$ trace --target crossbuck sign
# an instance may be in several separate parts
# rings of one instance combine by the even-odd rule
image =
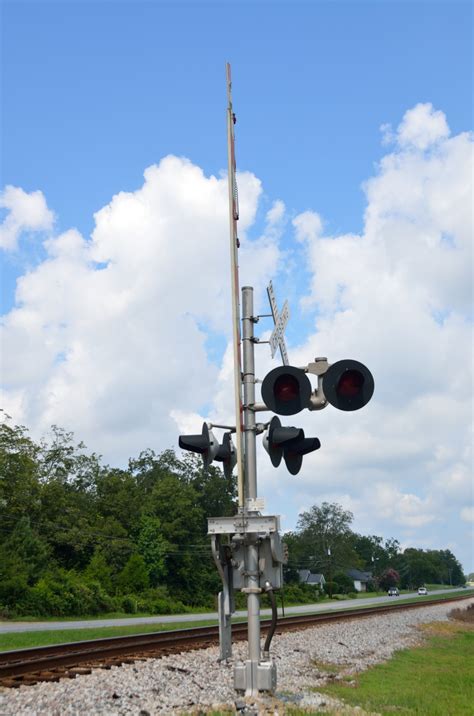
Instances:
[[[285,328],[289,318],[289,309],[288,302],[285,300],[281,313],[278,310],[275,296],[273,288],[271,280],[267,288],[267,292],[275,325],[274,329],[269,340],[272,358],[273,358],[279,346],[283,365],[289,365],[289,363],[284,336]]]

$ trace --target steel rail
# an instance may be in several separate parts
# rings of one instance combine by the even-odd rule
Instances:
[[[114,664],[122,657],[129,657],[134,654],[142,657],[149,652],[155,652],[155,657],[175,652],[201,648],[218,643],[218,626],[206,626],[192,628],[114,637],[24,649],[0,652],[0,684],[11,686],[15,685],[14,680],[26,675],[33,675],[39,682],[42,678],[41,674],[45,672],[51,677],[51,672],[62,669],[67,676],[67,667],[78,666],[85,663],[95,665],[112,660]],[[472,593],[449,598],[422,600],[416,603],[381,605],[370,607],[338,610],[329,612],[294,615],[278,619],[277,633],[290,630],[309,628],[317,624],[356,618],[361,618],[408,609],[412,609],[464,600],[472,598]],[[235,641],[246,639],[247,622],[237,622],[232,625],[232,634]],[[262,629],[270,629],[271,620],[262,620],[261,625]],[[57,673],[59,679],[62,673]]]

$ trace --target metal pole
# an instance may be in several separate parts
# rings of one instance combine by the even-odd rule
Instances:
[[[238,252],[237,222],[239,217],[237,186],[235,175],[236,168],[234,138],[234,115],[232,106],[231,85],[231,67],[227,62],[226,69],[228,107],[227,114],[228,173],[229,218],[230,230],[231,287],[232,293],[233,350],[234,364],[234,386],[236,421],[236,444],[238,479],[238,497],[239,509],[243,509],[245,503],[244,494],[244,479],[242,433],[242,381],[241,358],[240,311]]]
[[[257,497],[256,439],[256,420],[253,408],[255,401],[255,374],[253,296],[253,288],[245,285],[242,289],[242,306],[243,312],[242,321],[243,343],[243,379],[244,401],[245,461],[245,493],[247,498],[253,499]]]
[[[252,408],[255,402],[254,322],[253,301],[253,287],[242,287],[243,363],[244,409],[245,451],[245,494],[249,500],[254,500],[257,496],[257,490],[255,414]],[[248,657],[246,673],[246,695],[253,696],[258,694],[258,667],[261,655],[260,638],[260,597],[258,547],[256,534],[248,534],[246,544],[246,584],[248,619]],[[251,502],[246,504],[251,512],[254,508]]]

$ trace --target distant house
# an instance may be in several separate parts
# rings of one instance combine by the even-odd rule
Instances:
[[[367,583],[372,581],[372,572],[366,572],[355,569],[351,569],[346,571],[347,576],[353,580],[355,590],[358,592],[363,592],[367,591]]]
[[[323,574],[319,574],[313,573],[307,569],[298,570],[300,584],[301,583],[304,583],[319,587],[320,589],[324,589],[325,579]]]

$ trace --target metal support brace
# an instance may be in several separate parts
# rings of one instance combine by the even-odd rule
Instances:
[[[225,660],[231,658],[232,652],[231,617],[235,609],[233,582],[233,573],[230,555],[230,551],[228,547],[220,544],[220,535],[215,534],[211,536],[211,546],[212,554],[223,584],[223,589],[218,595],[218,614],[220,651],[219,660]]]

